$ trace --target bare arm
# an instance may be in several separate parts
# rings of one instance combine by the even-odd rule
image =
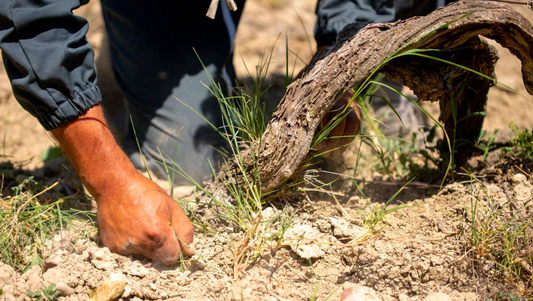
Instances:
[[[137,254],[161,261],[166,264],[172,264],[179,260],[180,254],[191,255],[191,251],[185,246],[192,243],[194,230],[180,206],[163,191],[159,186],[143,176],[135,169],[125,154],[116,143],[106,124],[101,108],[98,104],[73,121],[51,131],[91,194],[95,197],[98,205],[98,224],[102,243],[113,251],[125,254]]]

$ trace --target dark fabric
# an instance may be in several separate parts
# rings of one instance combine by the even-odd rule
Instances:
[[[96,78],[94,66],[94,52],[85,37],[88,27],[86,20],[72,14],[72,10],[88,1],[72,0],[0,0],[0,46],[5,67],[13,88],[14,95],[23,107],[38,119],[45,129],[50,130],[76,118],[101,100],[100,92],[96,85]]]
[[[437,6],[437,0],[396,0],[394,1],[396,8],[396,19],[407,19],[414,16],[421,16],[426,15],[432,12]]]
[[[438,3],[442,1],[442,5],[447,5],[458,0],[447,0],[443,1],[433,0],[394,0],[395,7],[396,13],[396,20],[402,19],[406,19],[410,18],[414,16],[422,16],[427,15],[432,12],[438,7]]]
[[[210,164],[216,168],[218,159],[217,149],[225,147],[224,140],[195,110],[216,126],[222,126],[222,114],[216,99],[204,84],[210,85],[208,74],[224,87],[231,86],[235,78],[232,74],[233,42],[236,28],[243,9],[244,0],[236,1],[239,8],[237,12],[230,12],[225,1],[221,1],[214,21],[205,17],[210,1],[189,1],[161,0],[155,5],[144,0],[102,0],[102,9],[109,40],[109,50],[114,77],[126,97],[124,103],[114,99],[104,100],[104,109],[108,120],[116,120],[124,124],[113,124],[112,128],[119,130],[116,136],[124,136],[124,149],[136,167],[143,168],[136,140],[138,140],[151,170],[159,177],[166,177],[166,169],[157,161],[162,162],[161,152],[166,162],[171,158],[193,178],[199,182],[213,175]],[[111,111],[125,114],[124,118],[109,116]],[[188,184],[182,177],[175,177],[176,184]],[[176,98],[188,104],[193,110],[180,103]],[[122,108],[109,108],[121,104]],[[130,119],[130,115],[135,129],[135,134]]]
[[[332,45],[334,42],[337,34],[348,24],[355,22],[365,24],[381,22],[387,22],[394,21],[395,17],[395,13],[393,0],[319,0],[316,7],[317,21],[315,27],[315,37],[318,47]]]
[[[415,16],[421,16],[429,14],[437,8],[438,0],[319,0],[316,7],[317,21],[315,27],[315,37],[318,47],[331,45],[335,42],[336,36],[345,26],[351,23],[360,23],[364,25],[381,22],[390,22],[401,19],[406,19]],[[457,0],[444,0],[446,5]]]

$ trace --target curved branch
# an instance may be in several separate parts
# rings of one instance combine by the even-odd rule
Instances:
[[[482,44],[471,41],[479,35],[493,39],[508,49],[521,60],[523,80],[528,92],[533,95],[533,26],[523,17],[511,8],[495,2],[466,0],[458,2],[437,10],[429,15],[391,23],[371,24],[357,32],[359,26],[349,25],[337,36],[337,41],[329,51],[316,59],[308,68],[304,76],[290,85],[273,118],[268,125],[261,142],[255,144],[259,151],[253,157],[250,151],[244,156],[246,165],[257,164],[261,173],[262,187],[263,191],[270,191],[291,177],[309,151],[315,133],[322,119],[345,90],[360,85],[391,56],[413,49],[451,49],[468,46],[472,50]],[[490,49],[485,52],[493,67],[482,68],[481,72],[490,76],[496,60]],[[426,68],[421,74],[443,71],[449,67],[434,68],[435,64],[419,64],[420,68]],[[382,70],[394,73],[394,65],[399,66],[409,61],[405,58],[390,63]],[[445,94],[433,92],[424,94],[424,100],[436,101]],[[425,84],[426,80],[405,81],[415,91],[423,90],[415,85]],[[218,175],[225,175],[234,165],[228,163]],[[464,76],[463,72],[457,72],[457,76]],[[210,190],[217,189],[210,185]],[[475,50],[471,55],[476,55]]]

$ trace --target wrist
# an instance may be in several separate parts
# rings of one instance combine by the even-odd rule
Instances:
[[[125,154],[120,148],[116,142],[105,121],[103,113],[100,106],[95,106],[76,119],[52,131],[53,136],[57,139],[64,153],[73,165],[84,184],[92,195],[98,200],[100,195],[104,194],[118,185],[126,185],[133,176],[138,173]]]

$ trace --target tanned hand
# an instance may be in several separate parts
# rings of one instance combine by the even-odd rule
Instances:
[[[330,111],[326,114],[321,122],[321,127],[323,128],[340,112],[348,105],[349,114],[334,128],[331,131],[326,139],[324,148],[319,151],[324,153],[323,157],[338,158],[347,150],[348,146],[355,138],[354,136],[359,133],[361,120],[359,108],[354,100],[351,104],[350,101],[354,94],[351,90],[348,90],[340,97]],[[317,51],[315,57],[323,54],[328,51],[330,46],[322,46]],[[330,137],[343,137],[341,138],[328,138]]]
[[[180,254],[188,256],[193,254],[188,246],[193,242],[194,229],[181,207],[156,184],[143,176],[137,171],[117,144],[107,126],[100,106],[97,105],[73,121],[53,130],[52,134],[58,141],[62,149],[73,165],[81,179],[97,202],[97,218],[101,242],[112,251],[127,255],[141,255],[154,260],[159,260],[168,265],[175,263],[180,259]]]
[[[349,145],[355,138],[354,136],[359,133],[361,119],[359,109],[355,101],[349,103],[354,94],[351,90],[347,90],[343,95],[335,104],[331,110],[324,117],[321,122],[321,127],[326,127],[329,121],[331,120],[348,105],[349,113],[336,127],[332,129],[325,141],[325,146],[320,152],[326,152],[323,156],[325,157],[338,158],[345,152]],[[328,138],[330,137],[342,137],[340,138]]]

